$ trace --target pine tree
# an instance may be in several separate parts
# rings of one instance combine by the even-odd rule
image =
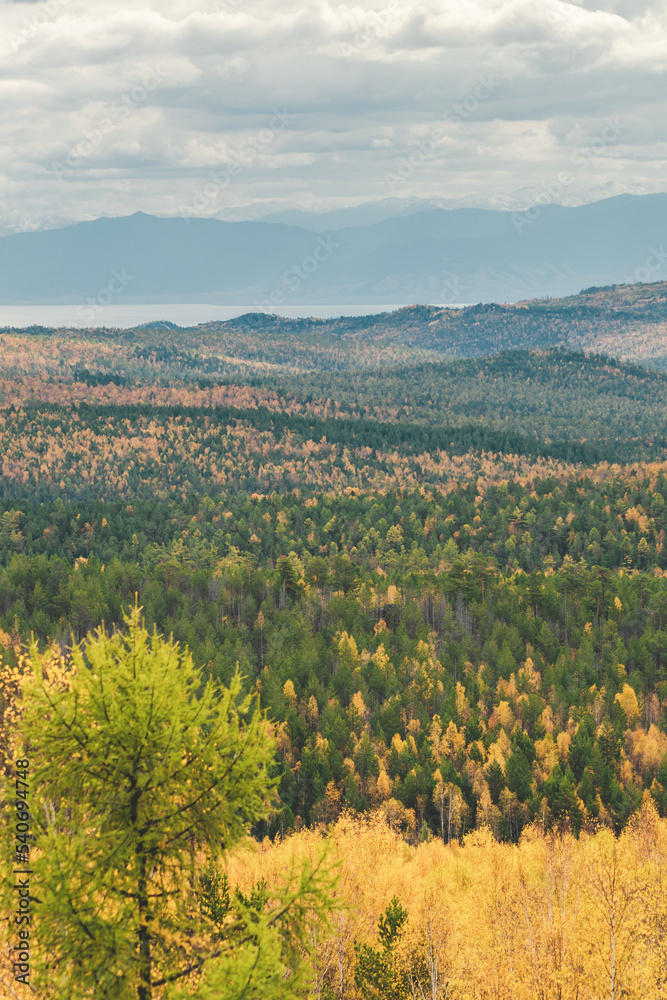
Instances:
[[[386,910],[380,917],[378,923],[378,932],[381,948],[376,949],[366,944],[354,943],[357,962],[355,973],[355,984],[365,1000],[407,1000],[411,993],[409,972],[396,950],[408,919],[408,912],[400,903],[397,897],[393,897]]]

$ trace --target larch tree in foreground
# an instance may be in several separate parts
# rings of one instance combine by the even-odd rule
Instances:
[[[152,1000],[162,996],[189,998],[287,998],[305,995],[309,967],[302,946],[308,921],[325,919],[333,876],[324,864],[292,870],[283,885],[270,891],[263,885],[248,897],[232,892],[216,864],[273,806],[275,785],[269,775],[274,749],[268,723],[250,695],[244,694],[238,672],[227,689],[212,681],[204,683],[189,654],[157,634],[147,633],[137,607],[126,618],[126,631],[108,635],[102,627],[73,650],[63,667],[56,654],[33,649],[23,685],[22,739],[32,761],[34,849],[35,938],[40,948],[39,973],[44,996],[105,1000]]]

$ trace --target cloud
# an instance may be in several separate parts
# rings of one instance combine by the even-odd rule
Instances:
[[[111,0],[46,0],[0,4],[0,214],[17,210],[80,217],[143,211],[168,213],[187,203],[211,172],[240,166],[207,204],[210,214],[258,199],[284,199],[323,205],[387,197],[387,177],[439,128],[443,133],[393,193],[408,197],[488,195],[543,183],[566,167],[577,150],[596,142],[608,117],[619,117],[625,125],[613,143],[606,143],[569,191],[660,185],[665,165],[665,83],[667,40],[664,3],[639,0],[569,3],[558,0],[440,0],[339,3],[329,0],[276,3],[272,0],[134,0],[132,6]],[[483,101],[474,96],[484,78],[494,82]],[[281,129],[270,126],[277,110],[287,117]]]

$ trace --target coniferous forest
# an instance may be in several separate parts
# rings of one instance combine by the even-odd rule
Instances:
[[[44,936],[57,961],[41,987],[43,997],[320,997],[326,999],[667,997],[667,548],[667,373],[665,284],[592,290],[572,299],[510,307],[475,307],[446,315],[428,309],[328,323],[251,317],[187,330],[159,323],[130,330],[0,330],[0,623],[3,755],[8,759],[20,730],[63,761],[90,755],[89,776],[108,761],[95,735],[125,696],[123,686],[96,712],[97,647],[122,662],[131,649],[151,650],[173,666],[172,704],[208,706],[228,691],[224,720],[194,723],[183,709],[183,748],[202,741],[201,759],[213,774],[236,738],[248,746],[247,797],[218,829],[199,816],[202,840],[174,831],[177,854],[139,834],[124,863],[156,884],[114,895],[103,883],[72,889],[65,911],[94,938],[97,931],[72,900],[101,893],[117,915],[137,901],[137,984],[113,968],[128,943],[103,938],[107,979],[76,977],[91,957]],[[44,763],[46,829],[66,873],[73,858],[50,824],[78,778],[50,772]],[[152,913],[153,897],[178,898],[175,886],[190,881],[189,903]],[[247,987],[265,934],[266,977]],[[96,721],[72,743],[83,705]],[[211,954],[215,970],[208,980],[196,955]],[[202,919],[189,938],[178,921]],[[214,845],[224,842],[226,861],[216,866]],[[262,774],[270,795],[254,787]]]

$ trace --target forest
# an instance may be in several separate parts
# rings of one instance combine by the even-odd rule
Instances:
[[[131,330],[5,330],[0,332],[0,669],[3,753],[7,752],[11,713],[25,650],[66,657],[103,623],[111,635],[137,605],[148,628],[181,644],[208,682],[256,692],[274,743],[268,770],[277,792],[273,807],[254,817],[224,876],[249,900],[259,884],[273,885],[291,856],[313,861],[324,840],[342,864],[337,891],[348,907],[312,942],[314,992],[325,1000],[381,998],[667,996],[664,896],[667,859],[667,354],[664,349],[665,284],[590,290],[570,300],[471,309],[443,318],[424,308],[354,321],[289,321],[258,317],[182,330],[165,323]],[[612,993],[594,985],[610,977],[609,948],[618,954]],[[610,892],[618,893],[621,923],[609,924]],[[373,844],[383,843],[382,864],[373,860]]]

